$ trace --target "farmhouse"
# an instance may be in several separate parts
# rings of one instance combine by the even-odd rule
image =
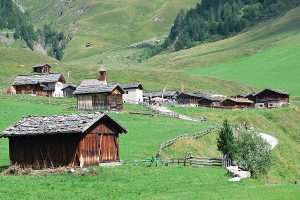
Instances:
[[[238,109],[242,109],[249,108],[253,107],[254,103],[253,101],[247,99],[241,98],[228,98],[226,99],[222,101],[221,101],[220,105],[227,108],[236,109],[236,108]]]
[[[266,108],[270,109],[274,108],[278,108],[284,105],[288,105],[289,103],[289,94],[276,89],[264,89],[264,90],[254,95],[254,99],[253,100],[255,103],[255,107],[258,108]]]
[[[122,96],[125,92],[121,86],[117,84],[118,85],[104,85],[101,81],[94,79],[90,80],[86,80],[81,83],[74,92],[73,94],[76,95],[77,99],[77,109],[80,110],[97,110],[101,109],[108,110],[122,110],[123,108],[123,101]]]
[[[16,94],[33,94],[41,96],[47,96],[62,97],[63,95],[62,89],[65,82],[65,79],[62,74],[53,74],[48,73],[44,74],[24,75],[20,75],[16,77],[12,85]]]
[[[123,102],[134,103],[136,104],[144,102],[143,101],[143,87],[141,83],[134,83],[132,84],[122,85],[121,87],[124,89],[125,93],[123,95]]]
[[[9,138],[9,156],[11,165],[19,165],[22,167],[31,167],[35,169],[50,168],[54,168],[64,166],[76,167],[77,166],[83,167],[93,165],[97,165],[103,162],[119,162],[119,134],[128,132],[125,128],[116,121],[106,114],[94,113],[96,114],[74,115],[37,116],[31,116],[25,117],[7,129],[0,133],[0,137],[5,137]]]
[[[145,101],[151,104],[157,102],[158,100],[160,101],[167,102],[171,103],[176,101],[179,94],[180,93],[176,90],[174,90],[172,91],[154,92],[144,92],[143,96]]]
[[[226,97],[216,96],[206,96],[208,97],[204,97],[198,101],[198,106],[203,107],[220,107],[221,105],[221,100],[222,102],[225,98]]]
[[[63,97],[68,98],[72,98],[76,96],[72,93],[76,90],[77,86],[75,85],[70,83],[66,83],[66,85],[65,83],[62,89],[63,93]]]
[[[178,95],[177,100],[178,104],[187,105],[193,105],[197,106],[198,105],[198,101],[207,96],[208,96],[208,94],[200,93],[183,93],[183,92]]]
[[[40,64],[33,67],[33,72],[36,73],[51,73],[51,65],[46,63],[44,64]]]

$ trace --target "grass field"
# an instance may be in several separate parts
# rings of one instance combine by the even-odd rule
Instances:
[[[292,184],[292,178],[297,178],[298,175],[291,177],[292,174],[299,174],[299,162],[297,156],[300,150],[296,145],[300,138],[296,134],[289,135],[289,130],[295,130],[297,121],[288,125],[286,135],[278,130],[275,135],[280,139],[280,145],[275,152],[281,156],[280,165],[276,165],[267,179],[255,180],[247,180],[240,183],[229,183],[225,170],[215,167],[194,168],[184,167],[156,167],[134,166],[133,159],[145,159],[155,154],[160,143],[183,133],[201,131],[218,123],[223,120],[218,116],[233,116],[229,119],[235,122],[243,116],[249,116],[265,119],[268,114],[262,114],[250,111],[242,112],[237,115],[219,112],[204,111],[200,110],[201,115],[209,113],[215,118],[209,117],[211,122],[205,123],[196,123],[162,117],[147,117],[126,114],[130,111],[146,109],[140,106],[126,105],[124,113],[118,114],[110,114],[128,128],[129,132],[125,135],[121,135],[120,148],[121,159],[125,162],[122,166],[113,168],[95,167],[101,172],[97,175],[51,175],[39,177],[33,176],[6,176],[0,175],[0,199],[16,199],[20,198],[33,199],[79,199],[167,199],[207,199],[296,199],[300,194],[300,186]],[[24,115],[45,115],[65,113],[74,113],[75,111],[68,108],[55,105],[36,104],[15,99],[5,99],[0,97],[0,130],[4,129]],[[9,164],[8,155],[8,145],[6,139],[0,138],[0,169],[2,170]],[[268,119],[284,113],[291,115],[295,118],[299,115],[294,110],[277,110],[276,115],[271,114]],[[271,130],[280,125],[275,119],[266,124],[266,119],[262,122]],[[210,145],[213,139],[202,140],[203,145]],[[273,175],[279,172],[283,173],[280,178],[274,179]],[[200,114],[198,109],[194,112],[189,112],[196,116]],[[291,136],[296,138],[291,142]],[[289,149],[285,149],[289,143]]]

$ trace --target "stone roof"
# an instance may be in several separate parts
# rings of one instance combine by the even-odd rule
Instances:
[[[15,79],[13,83],[13,85],[33,85],[41,83],[51,83],[58,82],[62,74],[50,74],[46,73],[48,74],[43,74],[25,75],[18,75]]]
[[[159,97],[163,97],[161,96],[166,97],[172,97],[178,94],[178,91],[167,91],[163,92],[144,92],[144,94],[142,94],[146,97],[150,97],[152,98]]]
[[[228,98],[224,100],[221,102],[228,100],[238,103],[251,103],[249,104],[254,103],[253,101],[243,98]]]
[[[37,68],[42,67],[46,65],[48,65],[51,69],[52,66],[51,65],[47,63],[42,63],[44,64],[39,64],[34,66],[33,68]]]
[[[100,73],[102,70],[103,72],[107,70],[106,69],[104,65],[102,63],[99,68]]]
[[[280,94],[286,95],[290,95],[288,94],[290,93],[282,91],[278,89],[267,88],[265,89],[260,92],[255,95],[257,95],[267,90]]]
[[[143,90],[143,87],[141,83],[133,83],[129,84],[125,84],[120,86],[125,90],[128,89],[135,89],[139,88],[139,89]]]
[[[80,94],[92,94],[107,93],[111,93],[114,89],[118,88],[120,89],[122,93],[126,93],[125,92],[122,87],[121,88],[118,84],[116,85],[108,85],[98,84],[94,85],[84,84],[80,84],[74,92],[73,94],[77,95]]]
[[[122,133],[126,133],[127,131],[123,126],[106,114],[96,113],[95,114],[65,115],[41,116],[32,116],[24,117],[13,125],[5,130],[1,134],[0,132],[0,137],[7,137],[31,135],[60,134],[66,134],[83,133],[86,131],[97,122],[105,118],[112,122],[118,129]]]
[[[77,85],[71,83],[68,83],[64,84],[64,85],[62,89],[63,90],[69,87],[72,87],[76,89],[77,87]]]
[[[87,80],[83,80],[80,85],[80,86],[93,85],[104,85],[108,84],[104,81],[100,81],[97,79],[85,79]]]

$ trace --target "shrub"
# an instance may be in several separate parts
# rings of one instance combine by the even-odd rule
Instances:
[[[252,177],[256,178],[267,173],[270,168],[272,164],[273,158],[271,154],[271,150],[270,145],[261,138],[257,133],[253,132],[246,131],[241,134],[241,135],[236,141],[236,150],[234,153],[233,157],[239,166],[240,167],[251,172],[252,176]]]

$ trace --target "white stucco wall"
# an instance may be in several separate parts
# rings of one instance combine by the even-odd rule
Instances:
[[[62,89],[63,87],[63,83],[59,82],[58,81],[55,85],[55,90],[53,94],[53,97],[63,97],[63,93]]]
[[[138,104],[139,102],[142,103],[143,101],[143,91],[139,89],[126,89],[124,94],[123,95],[123,101],[127,103],[133,103]]]

